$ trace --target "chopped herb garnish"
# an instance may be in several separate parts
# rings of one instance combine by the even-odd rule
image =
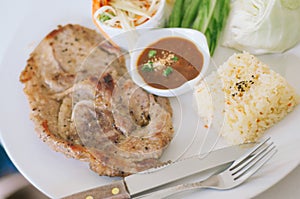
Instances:
[[[169,66],[164,70],[163,71],[163,75],[166,77],[172,73],[173,72],[173,68]]]
[[[149,72],[154,71],[153,64],[153,62],[149,62],[145,64],[144,64],[142,68],[140,69],[145,72]]]
[[[179,58],[177,56],[173,56],[175,57],[171,58],[171,60],[176,61],[178,61]]]
[[[102,22],[104,22],[111,19],[109,16],[104,13],[101,13],[99,17],[99,20]]]
[[[157,51],[155,50],[150,50],[148,53],[148,57],[150,58],[154,57],[157,53]]]

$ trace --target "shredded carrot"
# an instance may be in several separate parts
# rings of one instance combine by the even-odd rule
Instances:
[[[136,21],[137,21],[141,18],[143,17],[141,16],[137,16],[137,19],[136,19],[134,23],[136,27],[138,25],[139,25]],[[144,23],[150,19],[146,19],[142,22]]]
[[[150,4],[146,2],[145,1],[145,5],[143,5],[147,8],[151,7],[150,6]]]
[[[93,0],[92,5],[92,12],[93,14],[101,7],[100,3],[101,5],[100,0]]]
[[[108,5],[108,0],[101,0],[101,5],[102,3],[101,7],[102,6]]]
[[[143,17],[139,15],[135,18],[135,21],[137,21],[141,18]]]

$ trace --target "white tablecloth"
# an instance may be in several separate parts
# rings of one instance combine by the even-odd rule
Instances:
[[[0,63],[1,63],[6,50],[13,38],[15,34],[21,20],[22,15],[27,11],[22,9],[22,4],[26,4],[28,1],[17,1],[19,2],[11,1],[6,1],[2,0],[4,1],[0,1],[0,11],[1,15],[0,20],[1,27],[0,36]],[[268,199],[270,198],[275,199],[279,199],[286,198],[284,199],[300,198],[300,191],[299,187],[300,181],[300,165],[294,170],[290,174],[277,184],[272,187],[268,190],[256,197],[256,199]],[[18,36],[22,36],[21,32]]]

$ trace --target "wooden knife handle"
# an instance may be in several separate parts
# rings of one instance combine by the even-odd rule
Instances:
[[[69,196],[62,198],[65,199],[128,199],[131,197],[130,196],[126,188],[126,186],[123,180],[119,181],[117,181],[110,184],[85,191],[73,194]]]

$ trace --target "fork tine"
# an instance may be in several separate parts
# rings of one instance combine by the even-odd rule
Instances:
[[[250,151],[248,152],[244,155],[238,159],[234,161],[234,163],[228,168],[233,169],[243,162],[248,158],[252,156],[258,149],[259,151],[259,147],[260,149],[264,144],[270,140],[270,137],[267,138],[261,142]]]
[[[264,154],[273,144],[273,142],[269,143],[265,143],[258,148],[255,153],[247,157],[237,165],[234,167],[229,168],[233,175],[237,173],[249,164],[254,162],[256,160],[254,159],[259,159],[260,156],[264,155]]]
[[[257,156],[254,158],[246,165],[237,172],[235,174],[231,174],[234,176],[234,180],[238,180],[238,179],[242,178],[245,180],[251,176],[252,175],[268,161],[277,151],[276,147],[274,145],[272,146],[273,143],[270,145]]]

